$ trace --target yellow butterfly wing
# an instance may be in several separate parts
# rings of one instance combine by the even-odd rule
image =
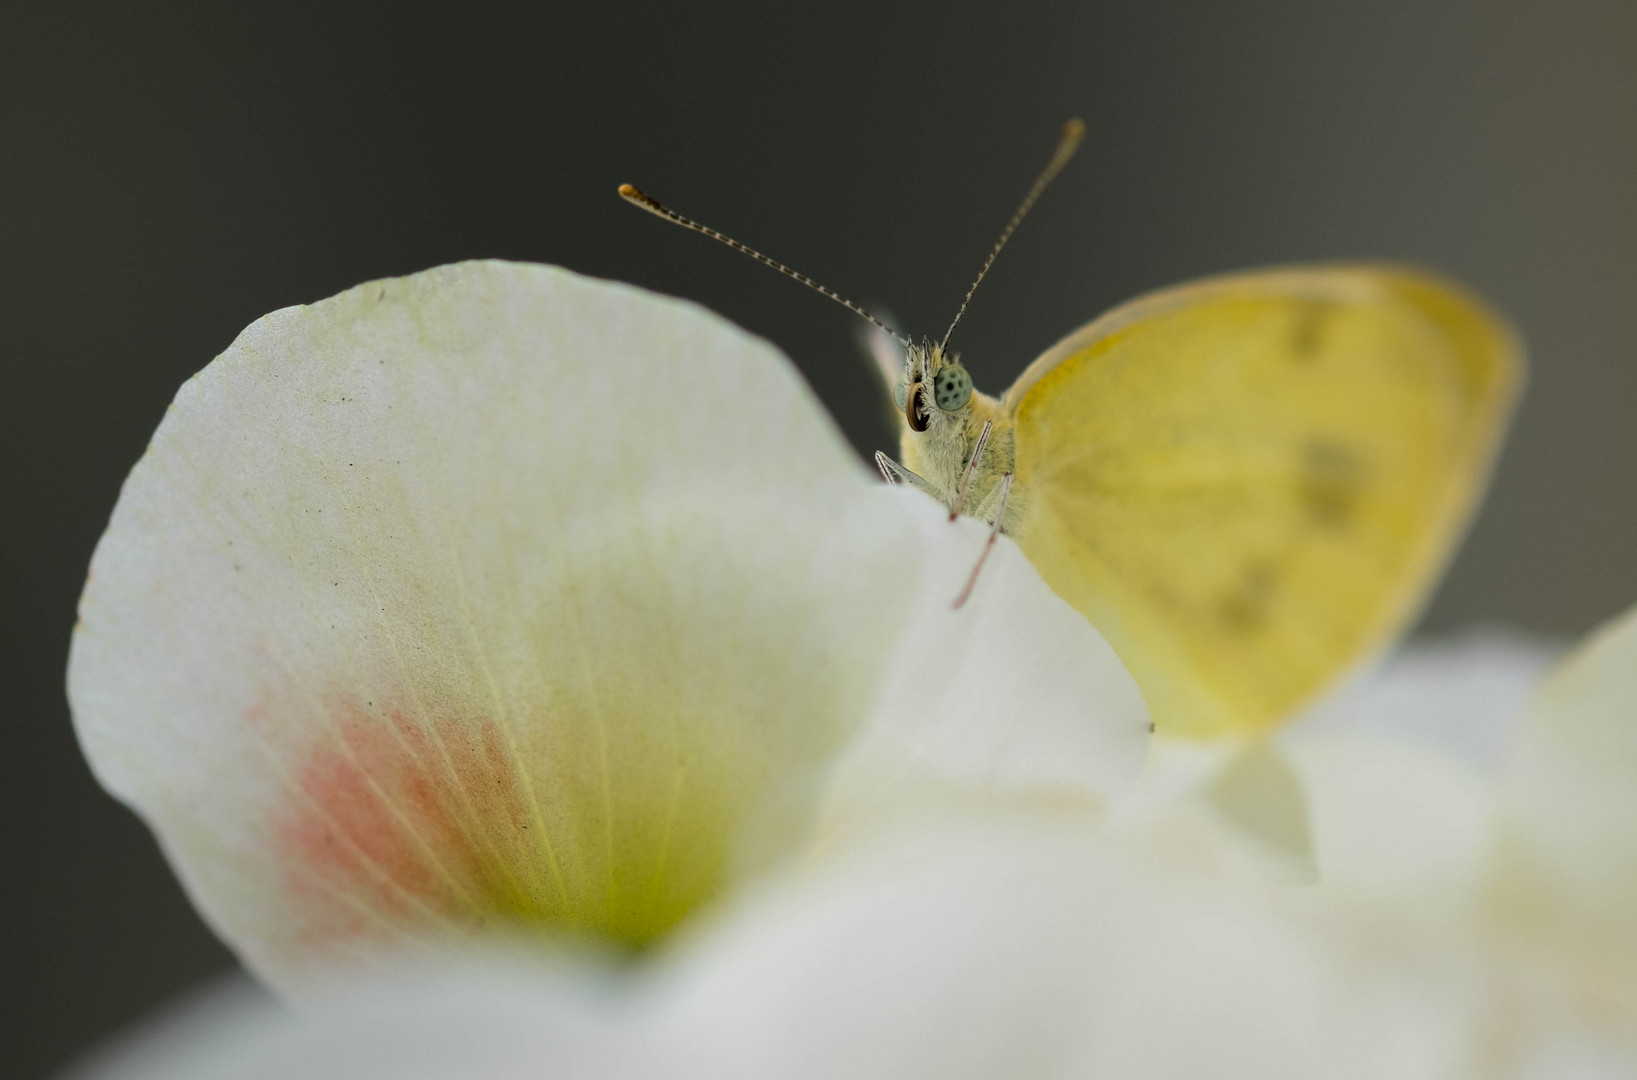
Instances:
[[[1392,266],[1335,265],[1246,272],[1161,291],[1126,304],[1069,336],[1027,369],[1002,403],[1015,421],[1017,491],[1023,501],[1014,534],[1045,580],[1107,636],[1140,682],[1159,730],[1196,736],[1252,732],[1284,718],[1357,659],[1383,644],[1414,616],[1477,502],[1521,384],[1524,364],[1518,338],[1500,315],[1454,285],[1419,271]]]

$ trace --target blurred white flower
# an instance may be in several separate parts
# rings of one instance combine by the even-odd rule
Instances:
[[[288,994],[402,947],[445,948],[486,929],[632,947],[654,942],[749,871],[825,844],[912,789],[1021,793],[1096,806],[1139,769],[1148,726],[1140,694],[1103,639],[1046,588],[1010,542],[1003,542],[968,606],[950,609],[986,537],[974,522],[948,523],[930,500],[873,482],[785,358],[698,306],[547,267],[484,261],[374,283],[260,320],[182,390],[129,479],[94,557],[72,646],[69,685],[77,732],[100,781],[145,816],[205,917],[256,973]]]
[[[1631,610],[1553,665],[1556,647],[1491,633],[1414,650],[1391,665],[1377,679],[1331,703],[1281,740],[1304,790],[1320,889],[1332,906],[1355,917],[1384,920],[1400,934],[1424,938],[1424,950],[1463,951],[1483,979],[1466,1076],[1637,1076],[1637,764],[1637,609]]]
[[[1579,1014],[1621,1033],[1628,1048],[1637,1045],[1637,612],[1636,608],[1594,634],[1543,682],[1520,726],[1503,768],[1500,789],[1499,834],[1485,898],[1490,914],[1515,948],[1534,961],[1562,971],[1562,988]]]
[[[189,1080],[637,1077],[1447,1078],[1637,1076],[1637,612],[1592,640],[1526,701],[1549,650],[1498,638],[1408,652],[1274,740],[1204,749],[1162,742],[1133,789],[1147,730],[1140,698],[1106,644],[1003,542],[966,610],[949,604],[984,538],[909,492],[872,485],[778,353],[693,306],[545,268],[486,263],[444,268],[267,317],[184,390],[128,484],[94,562],[70,669],[77,726],[100,778],[151,820],[201,908],[254,970],[306,1006],[299,1015],[242,994],[209,1002],[88,1067],[84,1076]],[[541,938],[655,946],[634,966],[595,951],[535,948]]]
[[[1288,854],[1204,799],[1183,799],[1102,824],[1035,806],[899,817],[863,842],[745,890],[642,968],[591,977],[582,969],[485,961],[353,989],[320,1014],[297,1020],[257,1006],[230,1023],[171,1027],[171,1048],[126,1051],[89,1077],[193,1079],[516,1077],[1188,1077],[1573,1078],[1637,1076],[1637,973],[1626,951],[1637,937],[1637,902],[1612,890],[1631,880],[1631,820],[1603,812],[1637,788],[1637,757],[1628,738],[1637,714],[1637,610],[1559,667],[1504,736],[1508,764],[1498,770],[1397,732],[1382,702],[1435,716],[1489,687],[1498,714],[1522,705],[1516,667],[1540,668],[1547,651],[1513,644],[1412,651],[1277,747],[1307,803],[1318,885],[1293,887],[1281,866]],[[1521,767],[1544,738],[1556,745],[1547,767]]]

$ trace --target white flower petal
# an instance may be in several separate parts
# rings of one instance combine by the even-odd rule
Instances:
[[[1060,816],[1054,824],[991,814],[852,850],[806,877],[750,899],[668,971],[662,1033],[710,1032],[721,1058],[716,1075],[755,1077],[1196,1077],[1437,1077],[1455,1075],[1471,1052],[1481,980],[1453,954],[1437,955],[1373,926],[1308,911],[1304,893],[1276,892],[1166,859],[1148,838],[1115,841]],[[1194,844],[1233,846],[1200,817]]]
[[[1637,608],[1591,635],[1542,685],[1520,726],[1507,763],[1502,791],[1506,827],[1497,883],[1504,915],[1527,932],[1542,935],[1576,959],[1586,973],[1624,1000],[1625,1021],[1637,1028]]]
[[[260,320],[182,391],[129,480],[92,564],[70,661],[70,691],[78,732],[100,779],[151,821],[203,912],[259,973],[292,991],[318,966],[375,956],[383,943],[456,941],[487,926],[525,924],[637,945],[660,936],[747,864],[799,836],[836,750],[866,718],[899,717],[898,758],[964,781],[998,772],[1019,782],[1103,784],[1140,745],[1140,700],[1103,640],[1048,592],[1007,543],[965,614],[947,610],[984,538],[972,521],[948,525],[928,499],[870,481],[790,367],[771,347],[695,306],[547,267],[471,262],[371,285]],[[907,626],[957,663],[913,714],[914,653],[900,647]],[[1007,693],[980,699],[980,689],[1004,677]]]
[[[1495,801],[1490,786],[1467,762],[1412,741],[1356,734],[1336,734],[1290,739],[1285,752],[1299,774],[1307,807],[1318,880],[1327,889],[1431,920],[1470,917],[1487,868],[1495,819]]]
[[[1419,743],[1458,756],[1487,769],[1499,761],[1514,724],[1539,680],[1564,649],[1560,642],[1496,628],[1473,628],[1447,638],[1415,639],[1380,665],[1342,687],[1285,730],[1295,738],[1312,733],[1339,732],[1384,735],[1403,742]]]
[[[84,1080],[115,1076],[130,1080],[162,1080],[210,1074],[223,1060],[217,1048],[240,1041],[247,1032],[259,1027],[289,1024],[292,1015],[266,990],[242,972],[235,971],[198,984],[82,1056],[61,1074],[67,1080]]]
[[[1325,904],[1314,890],[1270,890],[1170,859],[1176,848],[1088,830],[1070,821],[993,814],[884,834],[802,875],[740,896],[731,914],[704,928],[661,968],[577,969],[523,954],[481,954],[456,969],[406,971],[327,999],[299,1016],[236,1000],[184,1016],[132,1046],[117,1047],[77,1080],[510,1080],[523,1077],[595,1078],[970,1078],[1324,1077],[1328,1080],[1471,1077],[1628,1076],[1637,1058],[1591,1025],[1544,970],[1497,969],[1463,936]],[[1204,816],[1167,825],[1202,847],[1233,847]]]
[[[359,287],[323,303],[268,315],[183,389],[128,483],[93,562],[72,653],[70,688],[79,733],[101,780],[151,820],[203,910],[259,971],[283,981],[312,956],[430,926],[459,935],[487,922],[522,918],[639,942],[658,933],[717,886],[735,823],[788,774],[822,760],[869,705],[884,658],[919,586],[909,515],[892,512],[788,365],[771,347],[695,306],[546,267],[474,262]]]
[[[971,540],[966,544],[923,543],[927,588],[898,645],[868,723],[855,735],[830,775],[824,826],[838,831],[911,798],[1025,798],[1101,808],[1127,791],[1139,775],[1149,738],[1148,712],[1136,684],[1099,632],[1050,590],[1012,541],[1002,538],[993,550],[968,601],[958,610],[952,604],[982,550],[986,531],[969,519],[949,524],[940,509],[923,527],[946,532],[960,528]]]
[[[1560,649],[1553,643],[1500,630],[1476,630],[1447,639],[1415,642],[1319,705],[1270,744],[1199,746],[1161,738],[1155,741],[1134,810],[1140,812],[1199,797],[1301,867],[1305,863],[1327,888],[1436,919],[1469,915],[1487,865],[1495,822],[1489,771],[1537,679]]]
[[[633,1077],[667,1059],[655,1048],[630,1041],[631,1028],[610,1000],[588,993],[586,982],[574,983],[566,972],[490,964],[447,969],[435,975],[415,970],[398,973],[395,983],[373,982],[356,985],[323,1000],[323,1007],[294,1012],[238,986],[227,985],[174,1008],[71,1072],[64,1080],[522,1080]]]

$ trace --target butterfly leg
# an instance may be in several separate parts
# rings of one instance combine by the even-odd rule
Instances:
[[[993,425],[993,421],[986,421],[976,442],[954,502],[949,511],[949,519],[952,523],[959,515],[966,502],[978,466],[984,451]]]
[[[926,493],[942,501],[942,497],[929,481],[900,464],[880,451],[876,451],[875,460],[878,468],[889,485],[904,483]]]
[[[993,485],[982,499],[970,511],[970,515],[990,524],[1001,522],[1004,533],[1005,506],[1000,504],[1003,494],[1011,491],[1009,486],[1003,490],[1002,485],[998,482]]]
[[[982,551],[963,589],[951,606],[958,611],[970,597],[974,589],[980,573],[996,542],[1004,519],[1006,503],[1010,494],[1012,483],[1012,473],[1006,472],[997,486],[999,494],[998,503],[990,533]]]

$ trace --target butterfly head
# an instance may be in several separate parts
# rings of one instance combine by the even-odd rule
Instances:
[[[945,353],[940,345],[910,345],[906,361],[894,390],[894,400],[911,431],[921,433],[944,420],[958,417],[967,407],[973,395],[972,379],[957,357]]]

